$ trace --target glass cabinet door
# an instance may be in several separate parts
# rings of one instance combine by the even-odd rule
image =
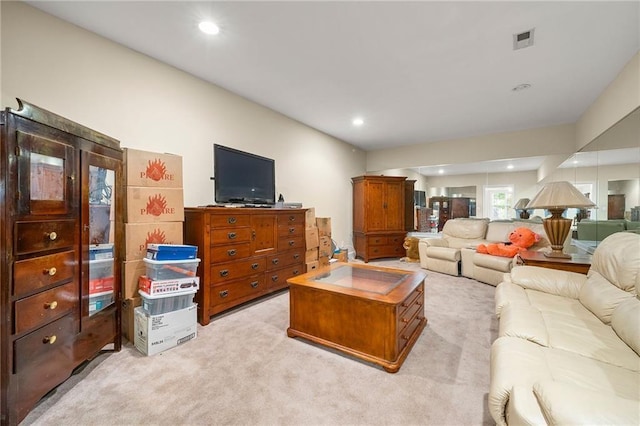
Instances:
[[[20,215],[70,215],[75,202],[71,199],[73,192],[73,185],[75,180],[74,169],[74,150],[71,146],[32,134],[25,133],[18,131],[17,136],[18,149],[17,153],[18,165],[18,210]]]
[[[115,184],[118,163],[112,159],[89,153],[83,153],[83,228],[83,241],[88,249],[85,253],[84,259],[88,259],[88,291],[83,299],[87,303],[82,313],[92,316],[113,305],[117,288],[117,279],[115,247],[115,222],[116,194],[117,188]]]

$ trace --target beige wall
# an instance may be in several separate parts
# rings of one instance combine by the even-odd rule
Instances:
[[[283,194],[286,201],[294,201],[315,207],[317,216],[332,217],[334,237],[337,241],[350,239],[352,215],[350,178],[365,173],[365,153],[359,149],[197,78],[51,16],[20,2],[1,2],[1,106],[18,107],[14,98],[18,97],[120,140],[122,146],[158,152],[170,152],[183,156],[185,205],[190,206],[213,203],[213,144],[218,143],[272,158],[276,160],[276,191]]]

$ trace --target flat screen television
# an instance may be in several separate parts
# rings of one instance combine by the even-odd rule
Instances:
[[[214,143],[214,172],[215,202],[220,204],[231,203],[262,205],[275,204],[275,160],[220,145]]]

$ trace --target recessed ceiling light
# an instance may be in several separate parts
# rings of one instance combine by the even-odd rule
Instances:
[[[511,164],[510,163],[507,167],[507,169],[512,169],[515,167]]]
[[[511,90],[515,92],[525,90],[530,88],[531,86],[531,84],[525,83],[517,85]]]
[[[443,174],[444,172],[444,170],[443,169],[439,169],[438,172],[439,174]]]
[[[359,118],[355,118],[352,120],[352,124],[355,126],[362,126],[364,124],[364,120],[363,119],[358,117]]]
[[[218,34],[220,30],[218,26],[212,22],[208,21],[202,21],[198,26],[201,31],[207,34],[214,35]]]

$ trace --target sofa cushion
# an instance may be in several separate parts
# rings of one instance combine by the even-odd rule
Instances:
[[[505,242],[509,241],[508,237],[510,233],[515,227],[513,221],[491,221],[488,225],[485,240],[490,243]]]
[[[479,219],[473,218],[459,218],[449,220],[446,222],[442,230],[443,238],[448,238],[450,237],[468,240],[481,240],[485,238],[489,219],[483,218]]]
[[[640,424],[640,411],[637,400],[631,400],[582,388],[571,384],[545,380],[534,384],[533,391],[543,413],[546,423],[553,425],[566,425],[570,424],[591,425],[635,425]]]
[[[633,298],[620,304],[614,311],[611,318],[611,327],[620,338],[640,356],[640,300]],[[640,359],[636,362],[640,363]]]
[[[601,320],[604,324],[610,324],[613,311],[619,304],[629,299],[634,298],[634,294],[622,290],[612,284],[596,271],[590,270],[588,278],[580,291],[579,299],[582,304]]]
[[[488,254],[476,253],[473,257],[473,261],[476,266],[478,266],[495,270],[502,272],[510,272],[514,258],[494,256]]]
[[[640,273],[640,235],[632,233],[623,232],[619,232],[608,237],[602,241],[593,255],[591,267],[590,271],[597,271],[608,281],[623,290],[629,292],[634,292]]]

